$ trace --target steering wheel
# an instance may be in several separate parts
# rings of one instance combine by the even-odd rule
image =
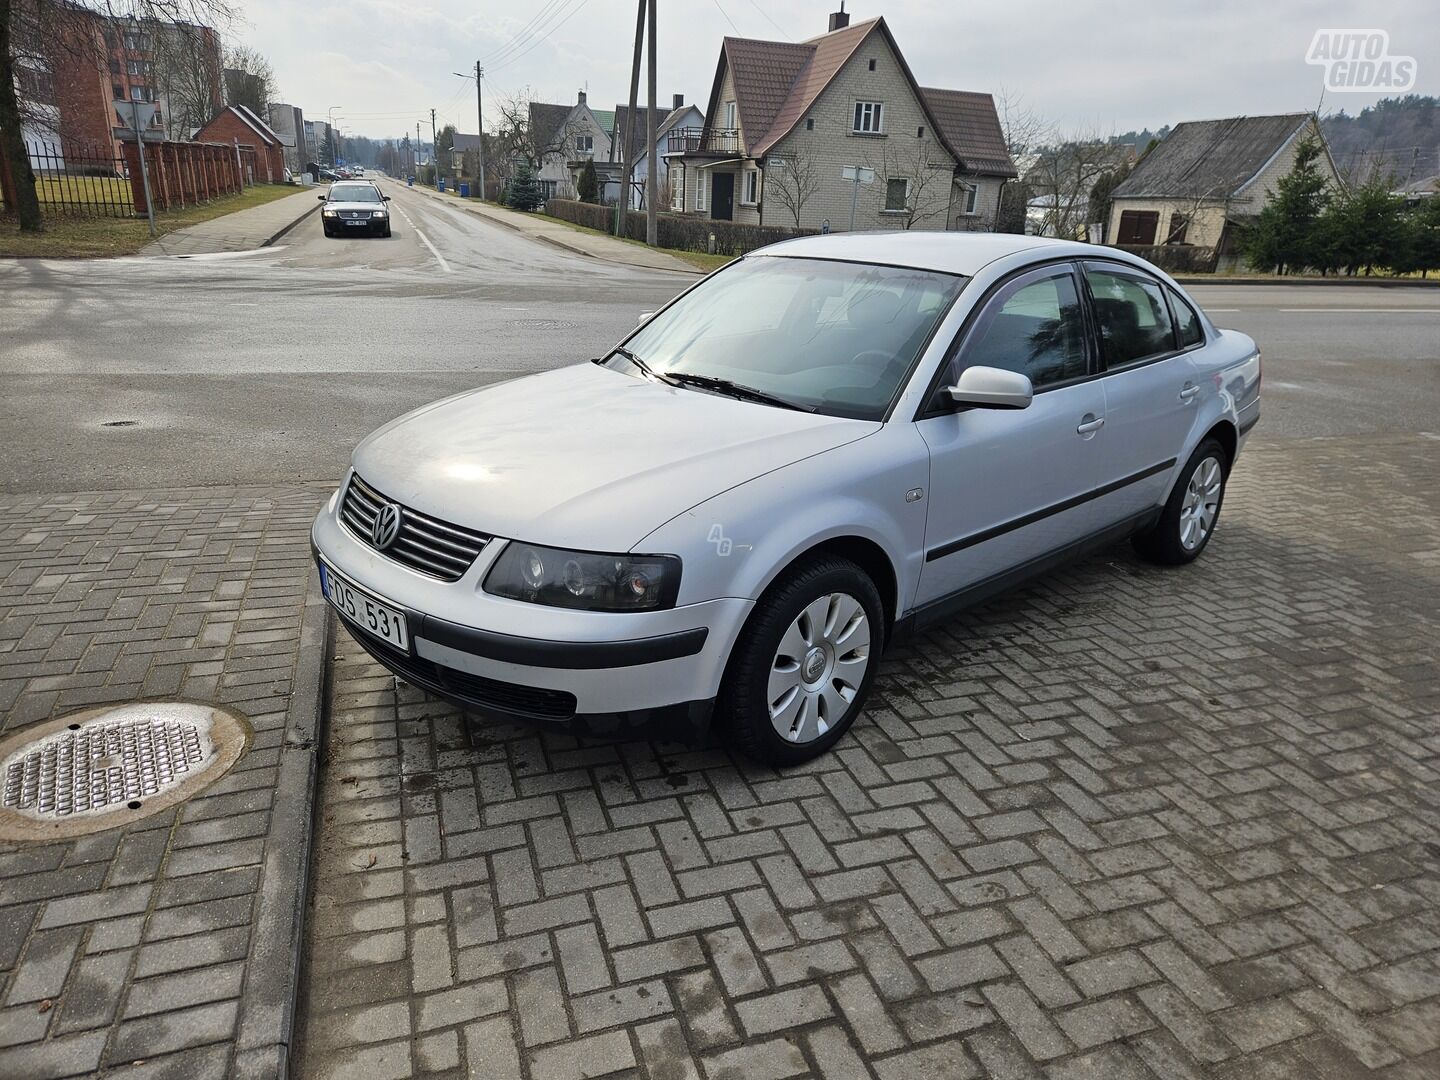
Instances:
[[[857,354],[851,360],[847,367],[875,370],[877,374],[872,387],[879,384],[885,377],[891,373],[891,369],[899,366],[899,358],[892,352],[879,349],[870,349]]]

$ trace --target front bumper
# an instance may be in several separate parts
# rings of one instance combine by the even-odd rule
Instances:
[[[404,680],[477,712],[588,731],[661,723],[691,728],[703,726],[721,683],[730,650],[753,603],[744,599],[722,599],[656,612],[617,614],[556,609],[499,598],[483,592],[479,585],[506,541],[492,540],[458,582],[446,582],[424,575],[383,556],[344,527],[337,517],[338,498],[333,496],[312,527],[312,547],[317,558],[365,591],[406,613],[411,644],[404,652],[341,619],[369,654]]]
[[[322,222],[325,233],[339,236],[343,235],[378,236],[383,235],[389,226],[389,217],[361,219],[362,224],[357,225],[350,222],[354,219],[336,218],[323,218]]]

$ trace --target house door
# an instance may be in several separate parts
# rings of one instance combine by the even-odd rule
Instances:
[[[735,174],[727,172],[714,172],[711,195],[712,199],[711,215],[713,219],[730,221],[733,217],[733,202]]]

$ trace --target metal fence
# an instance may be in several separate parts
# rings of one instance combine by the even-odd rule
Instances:
[[[31,167],[36,177],[36,188],[42,212],[47,215],[96,216],[126,218],[135,215],[135,201],[124,159],[110,143],[84,145],[69,139],[63,143],[26,142]]]

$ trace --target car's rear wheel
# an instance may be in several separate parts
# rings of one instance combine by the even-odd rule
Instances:
[[[1156,524],[1133,539],[1134,547],[1142,557],[1161,565],[1183,565],[1198,557],[1213,536],[1223,500],[1229,465],[1228,455],[1218,439],[1205,439],[1189,458]]]
[[[734,648],[720,703],[740,749],[750,757],[770,765],[795,765],[816,757],[838,742],[862,709],[873,682],[885,634],[883,607],[875,585],[860,567],[846,559],[824,555],[789,571],[763,595]]]

